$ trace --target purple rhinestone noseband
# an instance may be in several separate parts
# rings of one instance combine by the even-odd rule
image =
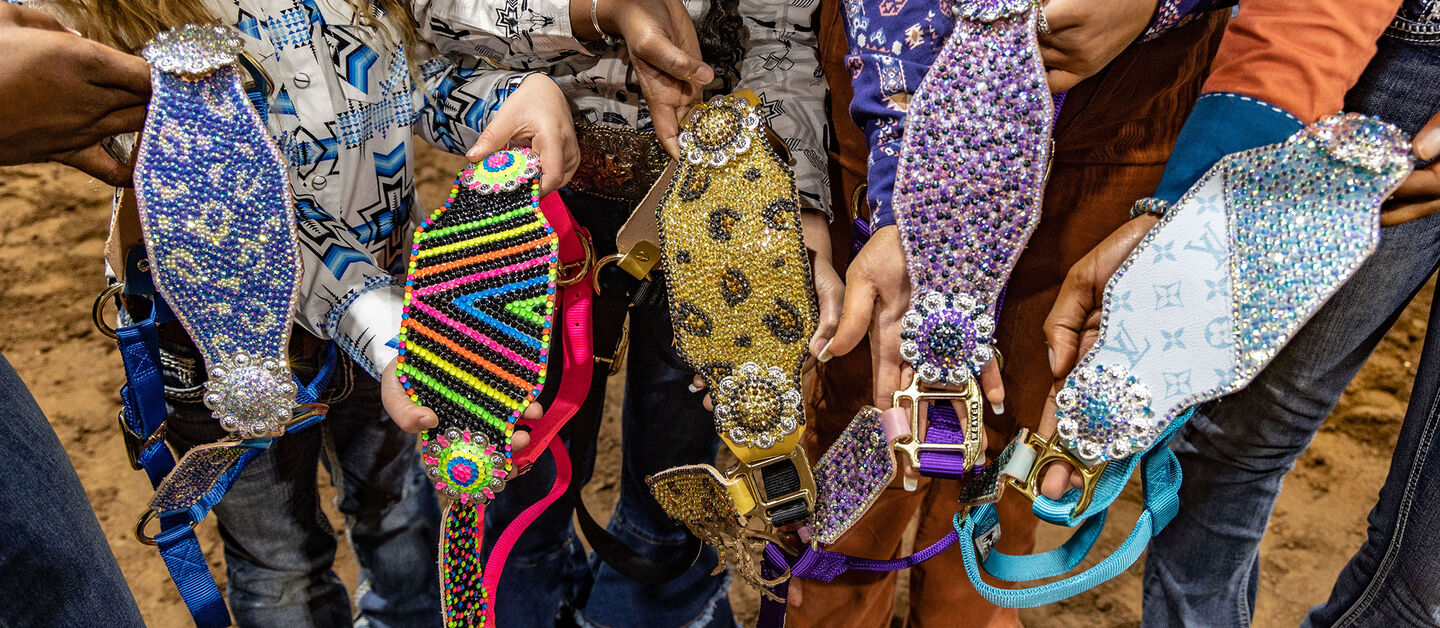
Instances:
[[[956,27],[910,102],[893,200],[912,287],[911,307],[902,319],[901,355],[915,368],[915,383],[894,395],[895,404],[909,403],[914,434],[899,445],[922,474],[943,477],[966,477],[982,466],[984,453],[979,444],[982,417],[976,376],[996,355],[993,344],[999,297],[1021,251],[1039,221],[1055,110],[1047,87],[1035,33],[1038,9],[1030,0],[962,0],[955,5]],[[963,424],[951,414],[931,409],[928,442],[917,443],[922,396],[935,401],[965,401],[967,413]],[[960,388],[963,392],[921,394],[922,386]]]

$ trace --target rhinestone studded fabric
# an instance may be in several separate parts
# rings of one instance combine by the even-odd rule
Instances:
[[[724,95],[695,108],[684,126],[680,143],[688,161],[681,163],[657,213],[676,344],[682,356],[714,385],[717,430],[745,460],[747,448],[786,451],[795,446],[804,417],[799,387],[800,371],[817,314],[808,260],[800,231],[800,212],[792,174],[767,145],[758,115],[747,100]]]
[[[1380,205],[1410,172],[1409,147],[1396,127],[1358,114],[1342,114],[1317,122],[1284,142],[1228,156],[1207,172],[1130,255],[1107,286],[1099,339],[1057,395],[1062,440],[1070,450],[1091,466],[1145,450],[1185,409],[1245,387],[1372,252],[1378,242]],[[1169,333],[1172,345],[1180,332],[1166,332],[1170,305],[1180,305],[1182,280],[1206,280],[1213,294],[1229,296],[1225,315],[1206,328],[1223,341],[1228,364],[1190,364],[1163,351],[1138,351],[1135,347],[1153,347]],[[1169,227],[1216,209],[1217,202],[1203,192],[1222,189],[1224,234],[1214,281],[1196,267],[1174,269],[1159,279],[1140,271],[1174,255],[1177,233]],[[1130,297],[1153,289],[1155,308],[1130,306]],[[1192,240],[1197,249],[1214,241]]]
[[[762,574],[757,556],[767,542],[746,529],[747,518],[738,512],[730,496],[726,483],[712,467],[697,465],[671,468],[647,478],[653,496],[667,515],[683,524],[702,541],[717,550],[720,558],[714,574],[723,573],[727,564],[734,567],[733,573],[768,597],[774,597],[769,589],[783,580],[766,579]]]
[[[1017,0],[961,0],[954,5],[958,19],[954,31],[911,100],[895,183],[894,205],[912,285],[911,324],[901,337],[911,347],[907,357],[926,383],[963,383],[990,359],[995,311],[1000,293],[1020,253],[1039,220],[1054,112],[1035,36],[1035,4]],[[970,300],[956,302],[962,294]]]
[[[146,46],[144,55],[152,64],[152,97],[139,149],[134,178],[140,217],[157,287],[193,339],[210,370],[204,401],[225,430],[246,438],[280,435],[292,415],[297,390],[285,359],[301,272],[293,209],[285,163],[241,85],[241,75],[233,62],[239,46],[238,36],[223,28],[188,26],[160,34]]]
[[[867,406],[856,415],[850,424],[813,467],[817,496],[815,512],[811,519],[811,538],[825,544],[833,543],[859,520],[885,489],[896,472],[896,464],[881,424],[879,410]]]
[[[413,401],[436,412],[440,425],[421,434],[423,462],[438,491],[454,500],[486,502],[502,489],[512,468],[510,442],[516,420],[544,385],[555,305],[558,239],[538,207],[538,159],[525,150],[497,152],[461,172],[447,200],[416,231],[406,284],[399,343],[398,375]]]

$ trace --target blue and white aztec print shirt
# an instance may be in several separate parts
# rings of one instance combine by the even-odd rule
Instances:
[[[426,210],[418,205],[414,177],[414,135],[455,154],[464,152],[526,73],[495,69],[476,60],[464,61],[438,56],[433,49],[419,51],[421,78],[414,81],[402,47],[374,27],[359,25],[350,4],[342,0],[204,0],[212,16],[242,32],[245,50],[259,63],[273,84],[259,110],[288,164],[297,213],[299,239],[304,271],[295,322],[321,338],[331,339],[374,377],[396,356],[407,244]]]
[[[442,52],[474,58],[488,58],[507,67],[541,70],[551,75],[570,99],[577,121],[647,130],[653,126],[628,63],[628,52],[623,47],[588,46],[575,39],[569,15],[569,0],[413,0],[423,37],[435,43]],[[766,122],[792,152],[797,187],[802,205],[829,213],[827,84],[818,61],[818,42],[812,18],[821,0],[739,0],[738,9],[747,39],[738,68],[739,78],[733,89],[751,89],[760,99]],[[699,20],[709,11],[711,0],[682,0],[692,20]]]

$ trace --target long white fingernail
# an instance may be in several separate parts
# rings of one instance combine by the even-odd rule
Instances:
[[[686,386],[691,393],[697,393],[704,388],[693,383],[690,384]]]
[[[833,356],[830,352],[830,347],[833,342],[833,340],[827,342],[818,355],[816,359],[820,362],[828,362]]]
[[[997,415],[1001,415],[1005,413],[1005,408],[1003,402],[998,403],[992,403],[991,406],[993,412]]]

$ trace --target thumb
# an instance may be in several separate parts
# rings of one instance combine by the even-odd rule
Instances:
[[[466,157],[472,162],[478,162],[494,153],[505,149],[507,144],[515,133],[515,123],[503,107],[482,132],[476,142],[466,153]]]
[[[438,426],[438,417],[433,411],[417,404],[411,400],[397,374],[396,362],[392,361],[385,370],[381,379],[381,395],[382,405],[395,424],[405,432],[416,433],[424,429],[430,429]]]
[[[1051,352],[1050,359],[1053,378],[1062,378],[1068,374],[1077,358],[1081,332],[1087,316],[1094,306],[1094,291],[1090,281],[1084,279],[1085,273],[1076,272],[1078,265],[1066,277],[1054,304],[1043,325],[1047,345]]]

